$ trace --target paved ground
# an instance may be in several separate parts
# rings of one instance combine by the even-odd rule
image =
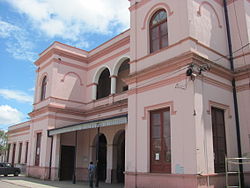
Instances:
[[[0,188],[87,188],[89,187],[87,182],[76,182],[76,184],[72,184],[72,182],[70,181],[46,181],[28,177],[22,176],[17,177],[11,176],[6,177],[2,176],[0,176]],[[107,184],[100,182],[99,187],[100,188],[123,188],[123,185],[121,184]]]

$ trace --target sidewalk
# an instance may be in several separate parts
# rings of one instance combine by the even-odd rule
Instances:
[[[20,175],[22,176],[17,177],[11,176],[8,177],[0,176],[0,183],[2,182],[18,186],[21,188],[89,188],[88,183],[86,182],[76,182],[76,184],[74,184],[70,181],[52,181],[42,180],[24,176]],[[99,188],[123,188],[124,185],[122,184],[108,184],[100,182],[99,184]]]

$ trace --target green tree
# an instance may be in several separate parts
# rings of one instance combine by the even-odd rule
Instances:
[[[5,131],[1,130],[0,131],[0,153],[2,153],[7,150],[7,135]]]

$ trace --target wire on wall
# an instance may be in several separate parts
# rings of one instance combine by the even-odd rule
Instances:
[[[238,32],[237,31],[240,41],[242,54],[243,56],[244,65],[246,66],[247,65],[246,60],[246,56],[245,58],[246,54],[244,52],[243,43],[241,35],[240,26],[239,28],[238,14],[237,16],[235,1],[233,1],[234,14],[235,16],[237,28]],[[250,87],[250,71],[248,74],[249,85]]]

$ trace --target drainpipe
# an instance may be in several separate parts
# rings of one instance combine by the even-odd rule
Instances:
[[[75,131],[75,149],[74,164],[74,170],[73,174],[72,183],[75,184],[76,182],[76,166],[77,152],[77,131]]]
[[[238,155],[239,158],[242,158],[241,139],[240,129],[239,116],[238,105],[236,87],[235,82],[235,78],[233,77],[232,81],[233,93],[234,105],[235,113],[236,129],[237,137]],[[227,35],[227,39],[229,51],[229,59],[230,63],[231,71],[234,72],[234,62],[232,48],[232,43],[231,39],[230,26],[228,14],[227,4],[227,0],[223,0],[224,2],[224,9],[226,25]],[[240,164],[239,163],[240,177],[240,183],[242,188],[245,188],[244,179],[244,174],[243,169],[242,160],[239,160]]]

